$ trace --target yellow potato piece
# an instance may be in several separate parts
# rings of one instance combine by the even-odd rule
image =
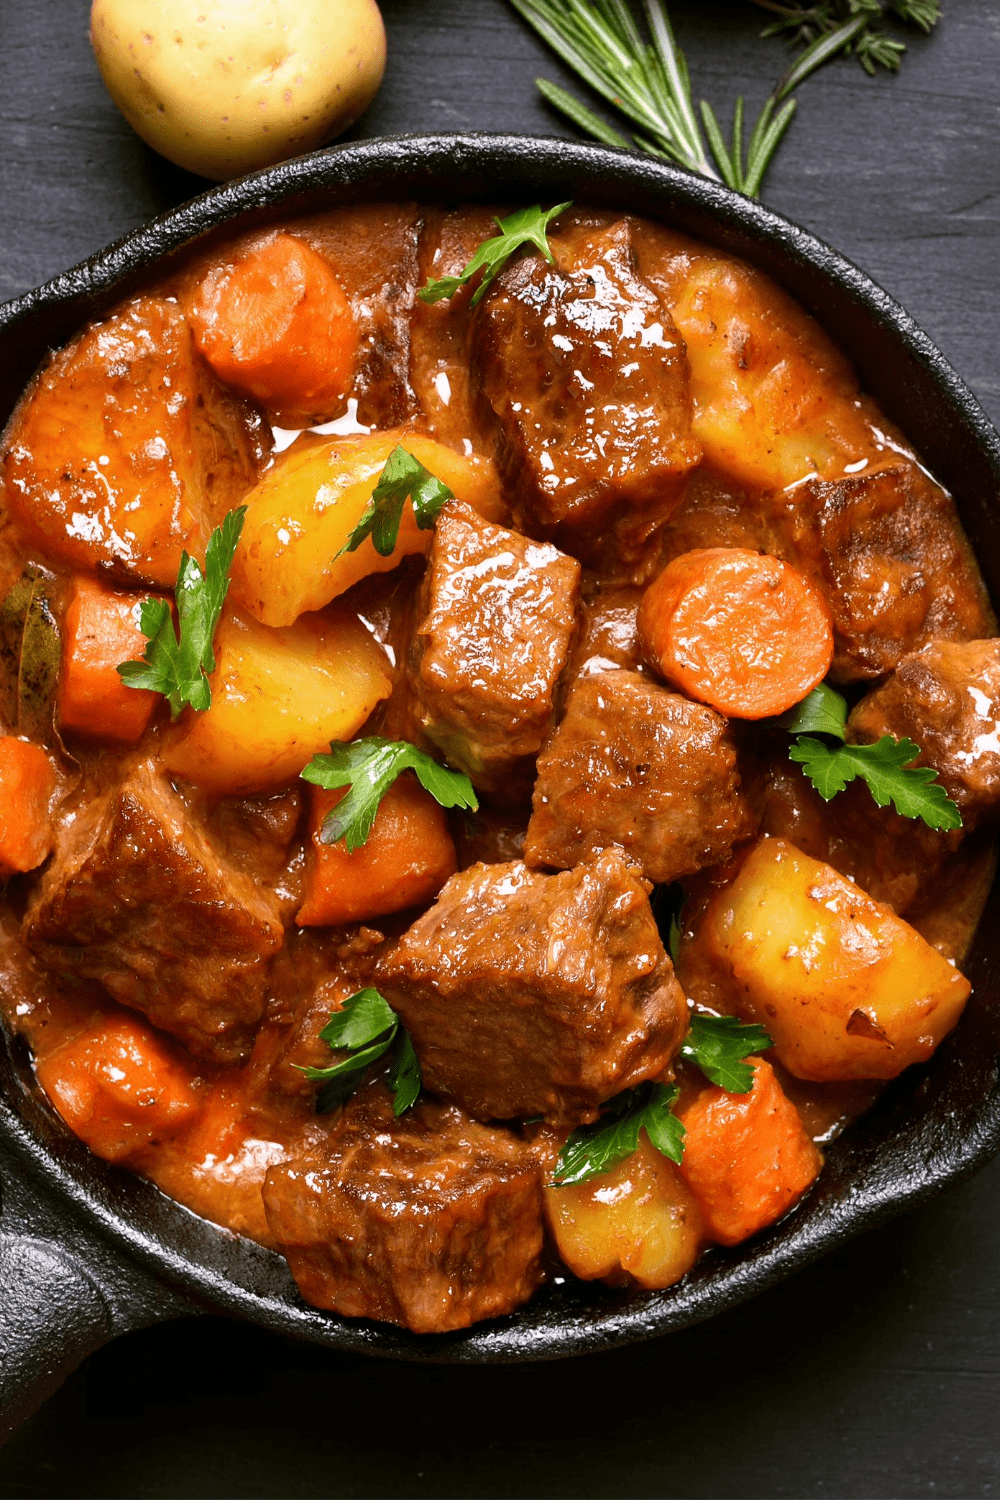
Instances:
[[[887,455],[867,417],[851,367],[812,320],[764,276],[732,262],[698,258],[681,286],[671,312],[688,348],[694,405],[693,434],[704,444],[705,459],[746,484],[768,490],[781,489],[816,475],[824,479],[841,477],[848,465],[885,459]]]
[[[330,741],[351,739],[392,687],[386,656],[356,616],[345,610],[333,610],[282,629],[270,629],[243,615],[230,613],[221,622],[215,641],[217,668],[211,679],[212,707],[200,714],[189,709],[162,753],[165,766],[172,772],[216,792],[234,794],[268,790],[296,776],[316,752],[327,751]]]
[[[971,989],[968,981],[912,927],[831,867],[809,857],[784,840],[764,838],[750,854],[736,878],[711,901],[694,942],[717,963],[724,991],[743,1018],[762,1024],[774,1040],[776,1057],[796,1076],[815,1081],[894,1077],[910,1064],[926,1059],[958,1020]]]
[[[601,1279],[619,1285],[635,1284],[651,1289],[667,1287],[681,1278],[695,1262],[703,1239],[701,1215],[696,1200],[675,1166],[652,1147],[643,1131],[636,1152],[609,1172],[586,1183],[561,1187],[548,1184],[545,1189],[546,1215],[560,1256],[574,1274],[584,1280]]]
[[[428,437],[402,428],[364,436],[315,441],[299,439],[280,457],[247,499],[248,510],[232,573],[231,598],[267,625],[291,625],[303,612],[317,610],[367,575],[393,569],[408,554],[429,552],[434,531],[417,529],[409,501],[404,507],[397,544],[390,557],[381,558],[368,537],[356,551],[337,556],[364,513],[388,457],[399,443],[450,489],[488,519],[499,519],[501,510],[496,470],[488,459],[463,456]]]

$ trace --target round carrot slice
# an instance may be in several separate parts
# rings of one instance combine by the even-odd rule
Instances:
[[[674,560],[645,592],[637,619],[642,650],[651,666],[691,697],[706,703],[730,717],[756,719],[780,714],[799,702],[827,675],[834,647],[830,613],[825,603],[794,568],[774,557],[742,549],[715,548],[692,551]]]
[[[291,426],[335,415],[350,387],[358,346],[358,330],[349,302],[328,263],[304,241],[282,232],[233,263],[209,272],[199,289],[190,317],[198,347],[223,381],[260,402],[270,413],[284,416]]]

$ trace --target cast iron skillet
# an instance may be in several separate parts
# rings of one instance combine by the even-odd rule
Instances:
[[[677,1286],[661,1293],[623,1293],[569,1281],[548,1288],[520,1312],[462,1333],[422,1338],[380,1324],[346,1321],[304,1305],[280,1257],[195,1217],[149,1184],[90,1155],[40,1098],[21,1050],[6,1043],[0,1054],[0,1147],[4,1163],[0,1245],[0,1407],[9,1425],[32,1409],[86,1353],[120,1331],[201,1309],[233,1314],[337,1348],[415,1360],[466,1362],[531,1360],[595,1351],[651,1337],[709,1317],[776,1282],[830,1249],[973,1172],[1000,1147],[1000,901],[995,887],[967,970],[975,988],[965,1017],[926,1067],[908,1070],[832,1150],[815,1191],[787,1221],[735,1250],[714,1250]],[[819,320],[858,367],[862,380],[954,494],[995,600],[1000,598],[1000,441],[969,391],[907,315],[863,274],[811,235],[745,198],[647,158],[564,141],[500,136],[431,136],[378,140],[314,154],[211,191],[0,310],[0,415],[4,419],[45,352],[172,261],[191,241],[330,205],[385,198],[449,201],[576,202],[614,206],[657,218],[764,268]]]

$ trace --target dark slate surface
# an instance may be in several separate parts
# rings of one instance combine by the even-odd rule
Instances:
[[[990,1496],[1000,1490],[1000,1295],[1000,1162],[968,1184],[713,1323],[644,1347],[567,1364],[496,1370],[396,1367],[335,1355],[218,1319],[192,1320],[132,1335],[94,1355],[0,1453],[0,1494],[7,1496],[599,1496]],[[996,420],[1000,415],[997,225],[1000,214],[1000,11],[993,0],[945,0],[946,19],[931,40],[915,39],[899,78],[868,81],[854,63],[838,62],[800,90],[800,113],[766,185],[765,199],[841,249],[897,296],[942,347]],[[199,180],[163,163],[133,137],[106,97],[85,43],[85,0],[3,0],[0,4],[0,298],[17,294],[203,186]],[[568,80],[500,0],[387,0],[391,63],[385,87],[355,136],[411,130],[495,129],[566,133],[535,97],[535,74]],[[738,90],[757,103],[785,63],[780,43],[756,41],[760,18],[748,4],[707,0],[671,8],[699,90],[723,108]]]

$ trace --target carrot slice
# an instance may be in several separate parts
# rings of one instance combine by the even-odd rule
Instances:
[[[104,741],[122,744],[136,743],[147,729],[160,698],[155,692],[128,688],[117,674],[117,665],[131,659],[141,659],[147,643],[138,623],[142,600],[133,594],[115,591],[82,575],[73,580],[64,617],[63,648],[58,700],[58,714],[61,727]]]
[[[252,397],[293,426],[335,415],[350,387],[358,346],[358,331],[347,297],[327,262],[305,242],[282,232],[233,263],[211,271],[202,283],[190,317],[198,347],[223,381]]]
[[[56,784],[55,772],[47,754],[40,746],[14,737],[0,737],[0,875],[31,871],[43,862],[51,850],[54,836],[50,805]]]
[[[742,549],[715,548],[692,551],[675,559],[645,592],[638,616],[639,636],[647,661],[667,679],[691,696],[734,718],[757,719],[784,712],[809,694],[825,676],[832,660],[834,643],[830,613],[824,601],[794,568],[774,557]]]
[[[330,791],[311,786],[311,856],[305,884],[306,898],[295,920],[302,926],[315,926],[370,919],[432,900],[457,867],[455,848],[447,827],[444,809],[407,772],[384,795],[367,842],[350,854],[342,841],[326,846],[317,837],[326,814],[347,794],[347,788]]]
[[[201,1108],[193,1076],[173,1055],[164,1041],[142,1020],[126,1016],[103,1017],[44,1058],[36,1067],[40,1084],[66,1123],[98,1155],[110,1161],[123,1160],[153,1141],[175,1136]]]
[[[725,1245],[735,1244],[777,1220],[794,1205],[818,1174],[822,1165],[821,1155],[803,1127],[798,1112],[782,1090],[772,1067],[765,1059],[754,1059],[754,1086],[746,1095],[730,1094],[713,1085],[701,1090],[676,1111],[686,1130],[684,1156],[680,1170],[700,1205],[709,1238]]]

